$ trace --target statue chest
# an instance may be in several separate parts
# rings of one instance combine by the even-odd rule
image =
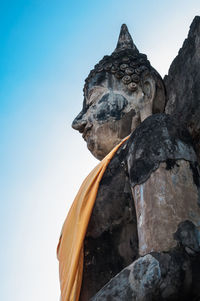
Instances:
[[[92,296],[113,277],[129,264],[137,258],[138,254],[138,248],[137,229],[136,216],[132,194],[125,168],[118,158],[118,154],[117,154],[110,163],[103,177],[99,187],[98,193],[86,235],[84,245],[84,266],[83,281],[80,301],[87,300]]]

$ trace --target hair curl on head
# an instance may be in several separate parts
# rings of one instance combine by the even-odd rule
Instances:
[[[85,81],[84,92],[87,91],[89,81],[98,73],[105,71],[110,73],[114,75],[118,79],[122,81],[127,86],[130,91],[134,91],[138,84],[141,76],[144,72],[149,73],[152,68],[149,61],[147,60],[147,56],[144,54],[138,53],[134,50],[130,49],[126,49],[117,53],[113,52],[109,57],[108,55],[104,56],[102,60],[100,60],[98,64],[96,64],[93,70],[91,70],[88,76]]]
[[[101,73],[103,79],[106,73],[106,72],[114,75],[116,79],[117,79],[123,82],[123,84],[127,86],[128,90],[132,92],[136,91],[139,84],[142,86],[143,79],[148,75],[152,76],[155,80],[156,84],[156,92],[153,111],[156,113],[164,110],[165,102],[165,88],[161,77],[157,71],[153,68],[148,60],[146,55],[139,52],[132,39],[125,24],[123,24],[120,33],[117,46],[114,52],[110,56],[108,55],[104,56],[102,60],[100,60],[98,64],[95,65],[93,70],[91,70],[88,76],[85,80],[84,90],[84,96],[87,96],[88,92],[89,84],[94,77],[99,73]],[[164,100],[160,99],[164,98]]]

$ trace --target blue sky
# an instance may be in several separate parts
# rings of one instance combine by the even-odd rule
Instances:
[[[152,64],[163,76],[167,74],[170,63],[177,53],[187,35],[192,20],[200,11],[200,0],[182,1],[144,1],[117,0],[53,1],[19,1],[0,1],[0,144],[0,183],[1,199],[0,210],[1,242],[0,257],[2,262],[0,279],[1,287],[0,299],[6,301],[12,300],[19,301],[59,300],[59,287],[56,254],[56,247],[61,227],[70,205],[83,179],[97,162],[88,151],[80,135],[71,129],[71,122],[81,109],[83,83],[90,70],[105,54],[110,54],[115,48],[121,24],[126,23],[139,50],[147,54]]]

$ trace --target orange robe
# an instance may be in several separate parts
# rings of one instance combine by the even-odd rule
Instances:
[[[76,196],[66,219],[63,226],[57,249],[57,255],[59,262],[59,269],[61,293],[61,301],[78,301],[80,293],[82,281],[83,265],[84,256],[83,249],[84,240],[94,204],[98,190],[99,184],[108,164],[122,143],[128,139],[128,136],[122,141],[91,171],[82,184]]]

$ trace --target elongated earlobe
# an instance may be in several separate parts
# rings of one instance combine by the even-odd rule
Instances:
[[[153,103],[155,96],[155,92],[156,88],[155,81],[150,77],[149,77],[144,80],[143,79],[142,88],[144,96],[143,103],[144,103],[143,107],[140,111],[140,116],[141,122],[147,118],[148,116],[152,115],[153,107]]]
[[[151,102],[152,104],[155,96],[156,88],[155,81],[151,78],[147,78],[149,79],[146,79],[143,83],[142,87],[146,103],[147,102]]]

